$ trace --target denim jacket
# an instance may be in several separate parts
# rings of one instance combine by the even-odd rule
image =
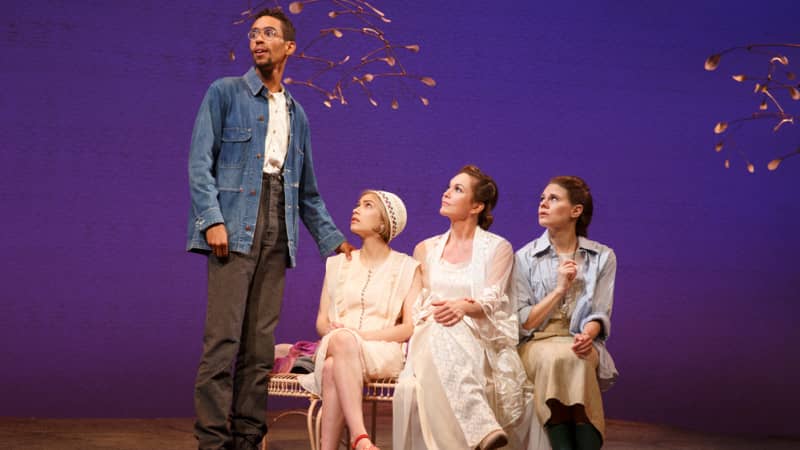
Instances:
[[[193,131],[189,160],[189,177],[191,204],[186,247],[189,251],[206,252],[210,251],[203,232],[214,224],[225,223],[231,252],[249,253],[253,241],[261,192],[266,134],[269,119],[268,92],[253,67],[243,77],[227,77],[215,81],[208,90],[198,112]],[[335,226],[318,191],[312,160],[309,126],[306,113],[286,90],[287,109],[289,113],[289,143],[283,171],[286,227],[290,259],[288,267],[295,267],[298,236],[298,218],[301,218],[315,240],[322,256],[327,256],[344,241],[344,236]]]
[[[570,321],[570,333],[574,335],[582,332],[584,326],[591,321],[597,321],[603,326],[600,334],[595,338],[594,345],[599,357],[598,377],[600,381],[601,389],[606,390],[614,383],[618,375],[614,362],[607,350],[605,344],[611,330],[611,318],[616,271],[616,257],[612,248],[580,236],[578,242],[581,263],[579,268],[583,289],[577,294],[575,309]],[[522,325],[527,320],[532,308],[556,288],[557,269],[559,262],[557,255],[549,240],[549,234],[546,230],[541,236],[523,247],[516,253],[513,277],[512,294],[515,298],[518,309],[520,344],[532,339],[534,332],[543,327],[550,320],[551,312],[539,327],[527,331]]]

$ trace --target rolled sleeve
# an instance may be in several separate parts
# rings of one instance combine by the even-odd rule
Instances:
[[[328,256],[336,250],[345,240],[343,234],[337,231],[338,232],[331,233],[319,239],[317,242],[320,252],[323,257]]]
[[[221,213],[221,209],[217,207],[213,207],[206,210],[196,215],[195,222],[195,227],[198,232],[203,232],[210,227],[216,224],[224,223],[224,219]]]
[[[520,340],[526,339],[532,336],[535,330],[535,328],[528,330],[525,329],[523,324],[528,318],[533,307],[530,305],[522,307],[518,310],[519,330],[519,334]]]
[[[602,267],[599,272],[592,301],[592,312],[585,317],[581,322],[581,330],[590,321],[594,320],[598,321],[602,324],[603,329],[596,339],[606,340],[610,334],[611,328],[610,316],[612,312],[615,280],[617,263],[615,253],[610,248],[604,261],[601,261]]]
[[[535,328],[529,330],[525,329],[524,324],[526,322],[535,303],[534,295],[528,274],[530,273],[530,264],[524,254],[524,249],[516,253],[512,281],[511,294],[515,299],[517,308],[520,340],[529,338],[533,335]]]
[[[587,324],[592,321],[596,321],[600,323],[602,327],[601,331],[595,339],[605,340],[607,337],[610,330],[610,318],[606,314],[602,313],[592,313],[583,319],[580,324],[580,328],[582,331]]]

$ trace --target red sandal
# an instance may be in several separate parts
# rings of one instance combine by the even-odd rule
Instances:
[[[370,442],[368,446],[361,450],[368,450],[376,448],[369,438],[368,434],[364,433],[365,434],[358,435],[354,440],[352,446],[352,450],[356,450],[358,444],[362,439],[366,439]]]

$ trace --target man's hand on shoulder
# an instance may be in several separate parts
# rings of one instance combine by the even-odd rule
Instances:
[[[220,258],[228,256],[228,238],[226,229],[224,223],[218,223],[206,229],[205,233],[206,241],[211,248],[214,255]]]
[[[345,253],[345,255],[348,261],[351,260],[351,252],[356,249],[350,243],[345,240],[345,241],[336,248],[336,253]]]

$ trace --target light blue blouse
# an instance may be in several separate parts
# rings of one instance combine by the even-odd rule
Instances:
[[[602,388],[607,389],[615,381],[618,373],[605,344],[611,329],[610,317],[613,305],[613,295],[616,271],[616,255],[610,247],[580,236],[578,243],[579,277],[584,281],[579,284],[580,290],[575,293],[575,307],[570,322],[570,333],[574,335],[582,332],[583,327],[590,321],[598,321],[603,328],[594,341],[599,357],[598,377]],[[546,230],[542,235],[516,252],[512,286],[512,294],[515,298],[518,311],[520,344],[531,339],[534,332],[543,328],[552,315],[552,310],[539,327],[527,330],[522,326],[529,316],[531,309],[556,287],[559,258],[550,242],[549,235]]]

